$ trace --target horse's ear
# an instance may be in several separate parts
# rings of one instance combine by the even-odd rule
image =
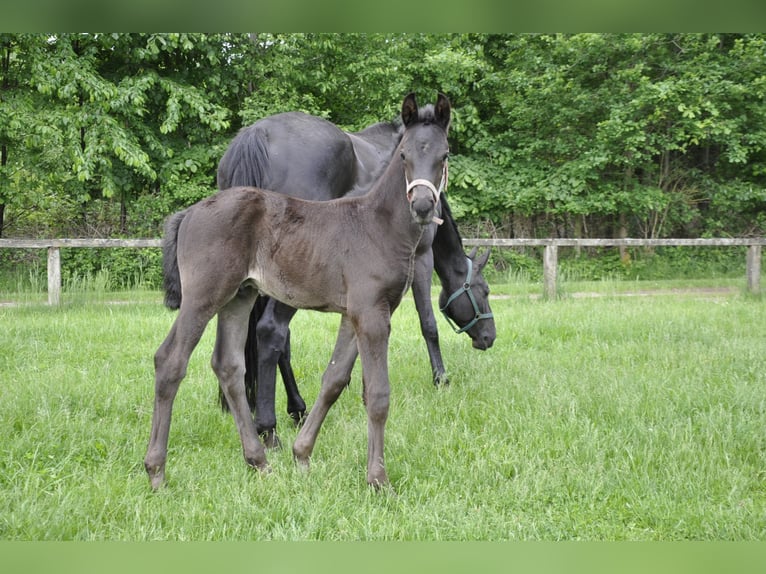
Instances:
[[[449,100],[446,95],[439,92],[435,106],[435,116],[437,123],[447,131],[448,131],[451,117],[451,106]]]
[[[403,125],[408,126],[418,119],[418,108],[414,92],[410,92],[403,101],[401,114]]]
[[[476,259],[475,262],[479,270],[483,269],[486,265],[489,259],[491,249],[487,249],[487,251]]]
[[[469,258],[473,260],[474,259],[475,259],[478,249],[476,246],[472,248],[468,255]]]

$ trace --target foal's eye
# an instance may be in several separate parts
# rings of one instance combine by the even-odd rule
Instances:
[[[401,152],[400,155],[402,160],[405,160],[405,156],[404,152]]]

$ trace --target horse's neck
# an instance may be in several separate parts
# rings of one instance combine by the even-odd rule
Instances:
[[[444,222],[438,227],[433,240],[432,246],[434,262],[434,268],[441,283],[445,288],[450,288],[457,282],[464,282],[467,271],[467,258],[463,249],[462,241],[452,218],[448,211],[443,209]]]
[[[348,134],[354,143],[361,141],[370,145],[383,156],[390,158],[403,137],[404,129],[402,126],[396,126],[390,123],[383,122],[368,127],[358,132],[353,132]]]
[[[388,166],[401,139],[401,133],[395,131],[393,127],[382,125],[380,127],[374,126],[361,132],[347,134],[352,145],[357,163],[356,175],[356,183],[347,195],[354,196],[363,195],[372,188]]]

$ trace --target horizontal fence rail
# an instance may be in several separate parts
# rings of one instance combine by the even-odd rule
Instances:
[[[48,250],[47,265],[48,301],[49,305],[59,305],[61,296],[61,273],[60,248],[112,248],[116,247],[131,248],[138,248],[161,247],[161,239],[76,239],[0,239],[0,248],[36,248]]]
[[[521,247],[544,247],[543,264],[543,273],[544,293],[546,297],[556,297],[558,251],[558,247],[643,247],[676,246],[709,247],[747,246],[746,268],[747,288],[750,293],[760,293],[761,254],[763,245],[766,245],[766,237],[756,238],[712,238],[690,239],[651,239],[629,238],[597,239],[570,239],[564,238],[532,239],[521,238],[517,239],[463,239],[464,246],[485,246],[506,248]]]
[[[762,248],[766,243],[766,237],[752,238],[661,239],[618,238],[612,239],[578,239],[556,238],[538,239],[526,238],[504,239],[463,239],[464,246],[484,246],[501,248],[536,247],[544,247],[543,262],[543,285],[545,297],[556,297],[558,257],[558,247],[655,247],[666,246],[721,247],[747,246],[746,267],[747,290],[752,293],[760,293],[760,283]],[[61,286],[60,248],[154,248],[161,247],[161,239],[75,239],[0,239],[0,248],[27,248],[48,250],[47,274],[48,278],[48,301],[51,306],[60,304]]]

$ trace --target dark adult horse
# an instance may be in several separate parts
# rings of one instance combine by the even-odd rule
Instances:
[[[241,130],[228,147],[218,166],[218,188],[223,189],[234,186],[255,186],[306,199],[324,200],[365,194],[391,160],[404,131],[402,122],[382,122],[355,133],[344,132],[327,120],[298,112],[288,112],[267,117]],[[468,333],[476,349],[486,349],[494,342],[495,328],[488,300],[488,287],[481,273],[490,251],[477,258],[475,249],[466,257],[457,227],[452,217],[446,197],[442,196],[438,209],[444,224],[433,233],[425,234],[417,255],[412,290],[436,385],[448,383],[439,343],[438,331],[431,302],[431,281],[434,267],[442,285],[440,307],[455,331]],[[246,386],[251,410],[255,411],[257,428],[269,447],[277,444],[274,402],[277,366],[280,371],[286,389],[288,414],[297,422],[304,416],[306,407],[298,389],[290,363],[289,324],[297,309],[263,296],[257,301],[251,314],[246,353]]]
[[[240,433],[245,461],[254,468],[267,469],[267,459],[250,411],[243,382],[245,367],[242,351],[247,335],[249,314],[258,295],[265,294],[299,308],[338,312],[342,317],[336,344],[317,398],[293,444],[293,456],[300,465],[307,466],[324,417],[349,381],[357,355],[362,359],[363,396],[368,418],[367,483],[377,486],[388,483],[384,462],[384,429],[388,415],[390,391],[388,364],[389,319],[412,282],[416,251],[424,234],[432,229],[448,155],[447,133],[450,119],[450,103],[441,93],[435,105],[418,109],[413,93],[402,101],[402,120],[406,128],[396,154],[368,195],[316,203],[256,188],[233,188],[222,191],[167,219],[163,241],[163,262],[167,305],[181,308],[170,332],[155,354],[155,397],[151,434],[144,463],[153,488],[163,485],[173,402],[192,353],[210,320],[217,315],[217,334],[211,363]]]

